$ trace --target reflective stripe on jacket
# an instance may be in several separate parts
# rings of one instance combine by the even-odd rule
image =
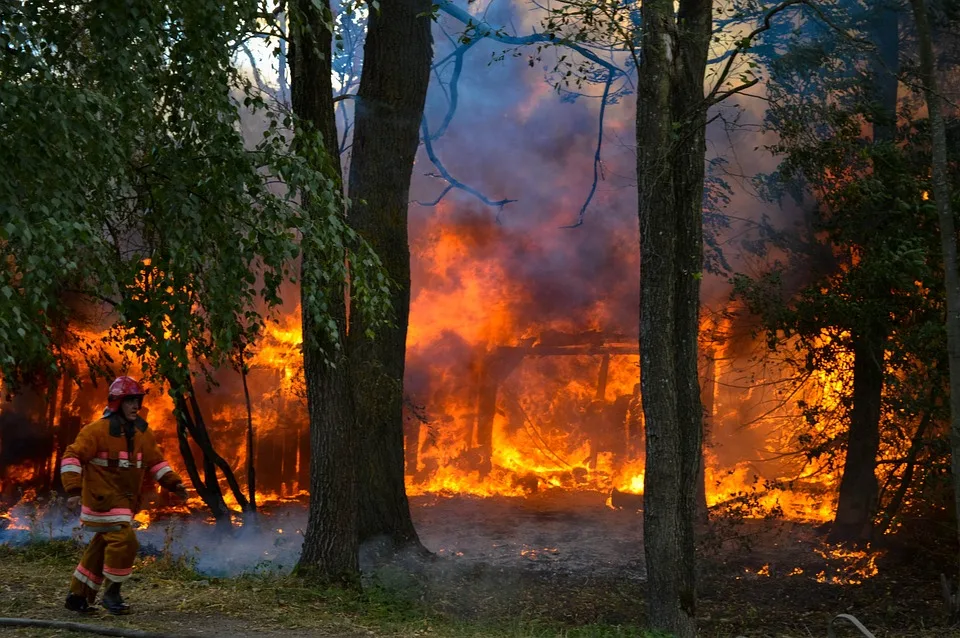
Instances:
[[[129,523],[139,507],[140,495],[145,470],[149,472],[160,485],[171,491],[181,480],[164,459],[146,422],[141,419],[131,423],[127,421],[118,413],[113,413],[82,428],[74,443],[67,447],[61,462],[61,478],[65,489],[69,495],[82,494],[81,521],[87,525]]]

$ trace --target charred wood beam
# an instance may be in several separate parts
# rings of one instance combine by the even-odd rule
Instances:
[[[597,387],[595,395],[595,400],[605,401],[606,390],[609,374],[610,354],[608,353],[603,356],[598,374],[598,378]]]
[[[499,346],[494,353],[519,353],[523,356],[574,356],[597,355],[639,355],[639,346],[635,344],[606,344],[600,345],[546,346],[539,345],[531,346]]]
[[[486,359],[481,368],[479,388],[476,428],[476,442],[481,451],[480,470],[481,476],[485,476],[492,469],[493,435],[493,424],[496,412],[497,396],[501,382],[516,368],[525,356],[524,351],[499,348],[495,353]]]

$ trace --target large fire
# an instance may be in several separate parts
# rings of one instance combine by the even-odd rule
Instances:
[[[477,257],[470,245],[476,238],[444,223],[442,206],[437,223],[413,245],[421,284],[414,290],[408,339],[407,485],[409,494],[525,496],[544,489],[642,495],[644,484],[644,428],[639,388],[639,360],[637,338],[618,332],[614,313],[599,298],[585,317],[531,323],[518,313],[524,293],[496,257]],[[730,318],[716,319],[706,311],[702,327],[702,394],[706,424],[704,476],[706,505],[716,507],[736,506],[749,516],[776,514],[799,520],[823,521],[832,518],[837,481],[835,473],[795,454],[767,457],[793,448],[804,426],[796,407],[799,397],[835,404],[841,380],[813,376],[786,398],[777,389],[787,381],[784,370],[758,354],[763,345],[738,334]],[[274,317],[248,361],[259,503],[301,498],[306,495],[310,450],[303,389],[298,307]],[[55,488],[59,455],[81,425],[95,418],[102,408],[104,384],[93,386],[79,352],[104,346],[104,334],[80,331],[67,376],[30,405],[31,423],[51,423],[52,436],[36,442],[35,455],[4,467],[0,488],[6,502],[17,501],[17,488]],[[199,381],[200,403],[217,449],[244,484],[248,454],[246,433],[248,414],[238,373],[221,369],[205,391]],[[173,465],[186,476],[178,450],[172,400],[157,387],[146,398],[144,412]],[[226,504],[236,508],[236,500],[224,483]],[[111,357],[122,362],[122,351],[113,343]],[[6,410],[21,410],[26,403],[14,401]],[[195,497],[185,506],[199,509],[203,504]],[[156,497],[162,505],[176,506],[163,496]],[[137,521],[148,525],[150,514],[142,514]]]

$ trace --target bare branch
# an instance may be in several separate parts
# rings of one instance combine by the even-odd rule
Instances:
[[[454,60],[454,67],[449,84],[449,92],[448,97],[449,105],[443,121],[438,129],[433,135],[433,140],[441,137],[446,131],[454,116],[458,103],[459,92],[458,88],[460,76],[462,72],[463,66],[464,55],[478,40],[473,40],[461,45],[453,52]]]
[[[604,59],[587,47],[549,33],[534,33],[524,36],[514,36],[495,29],[484,20],[476,18],[449,0],[441,0],[436,8],[463,24],[469,31],[469,38],[462,38],[454,51],[433,65],[435,72],[453,59],[454,67],[449,84],[448,109],[438,129],[431,136],[425,118],[422,124],[423,142],[429,158],[439,171],[439,176],[449,184],[433,202],[416,202],[426,206],[436,205],[454,188],[470,193],[487,205],[498,207],[498,221],[504,205],[517,200],[507,199],[492,201],[477,190],[453,178],[439,160],[431,143],[446,132],[455,114],[458,104],[458,85],[463,67],[464,54],[475,44],[485,38],[513,46],[523,46],[544,43],[571,49],[608,72],[601,101],[596,151],[594,157],[594,173],[592,185],[587,197],[578,214],[576,222],[563,228],[572,228],[582,225],[585,213],[593,198],[602,175],[601,154],[605,111],[613,82],[619,77],[628,77],[626,73],[614,63]],[[637,52],[630,50],[635,60]]]
[[[421,123],[422,139],[429,158],[434,165],[440,172],[440,176],[448,183],[450,187],[459,189],[472,195],[478,199],[486,205],[498,208],[497,219],[499,220],[500,213],[505,205],[518,201],[513,199],[503,199],[496,201],[491,200],[476,189],[461,182],[452,176],[442,163],[434,150],[426,119],[424,118]],[[438,203],[450,190],[448,187],[434,203]]]
[[[542,43],[565,47],[576,51],[590,61],[611,71],[623,72],[612,62],[605,60],[589,49],[574,42],[557,37],[549,33],[533,33],[526,36],[514,36],[505,34],[495,29],[486,21],[478,20],[463,9],[457,6],[450,0],[441,0],[437,4],[437,9],[457,20],[472,30],[473,39],[489,38],[498,42],[515,46],[521,46]]]
[[[741,93],[751,88],[760,82],[760,78],[755,78],[738,86],[717,94],[711,102],[711,105],[722,102],[727,98],[735,94]]]
[[[599,121],[597,142],[594,159],[594,169],[592,185],[588,195],[581,208],[575,223],[567,226],[562,226],[562,228],[574,228],[582,225],[586,211],[596,191],[601,174],[601,151],[603,138],[604,120],[605,112],[607,104],[607,100],[614,77],[613,73],[610,73],[605,84],[604,91],[602,96],[598,119]]]
[[[245,43],[240,46],[246,55],[251,66],[254,78],[259,89],[263,93],[275,97],[273,90],[264,82],[259,70],[254,56],[248,45]]]
[[[746,82],[741,85],[720,93],[720,88],[728,79],[734,64],[752,45],[756,37],[772,28],[772,18],[791,7],[801,5],[808,7],[825,23],[830,27],[847,38],[872,50],[876,47],[870,41],[855,37],[838,25],[831,19],[811,0],[784,0],[768,10],[765,14],[761,25],[739,40],[737,45],[727,58],[724,66],[713,88],[706,96],[707,105],[711,106],[728,97],[754,86],[760,80],[754,79]]]
[[[434,200],[430,202],[425,202],[417,200],[415,203],[421,206],[430,207],[438,205],[442,199],[455,187],[449,183]]]

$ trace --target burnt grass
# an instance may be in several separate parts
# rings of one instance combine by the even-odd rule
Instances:
[[[315,587],[292,576],[249,575],[230,578],[208,578],[196,572],[188,561],[163,554],[141,556],[127,597],[139,613],[120,619],[102,615],[84,622],[199,635],[370,636],[647,636],[643,611],[645,592],[641,564],[627,560],[618,570],[592,574],[462,562],[439,556],[399,555],[382,560],[364,576],[364,592],[357,594]],[[856,616],[878,637],[960,636],[960,631],[947,627],[939,574],[956,569],[956,551],[949,523],[905,523],[896,534],[863,554],[848,548],[821,549],[825,530],[813,526],[774,520],[720,521],[705,529],[700,542],[700,626],[704,637],[827,636],[828,621],[841,612]],[[61,608],[67,579],[82,550],[72,541],[55,541],[0,548],[0,616],[77,620]],[[0,629],[2,635],[63,635],[54,632]],[[841,629],[836,636],[860,636],[851,629]],[[863,577],[875,567],[876,575]]]
[[[840,613],[854,615],[878,637],[960,636],[960,631],[947,626],[939,577],[945,566],[955,566],[956,558],[947,558],[946,551],[954,548],[948,543],[918,547],[893,539],[859,559],[825,557],[809,549],[823,539],[826,530],[776,521],[752,521],[739,524],[735,534],[702,539],[699,572],[699,624],[703,636],[826,636],[830,621]],[[548,573],[517,570],[512,572],[478,565],[448,578],[437,578],[436,572],[422,579],[420,599],[433,611],[471,621],[503,620],[512,617],[565,628],[584,627],[643,627],[646,583],[634,576],[632,566],[626,566],[622,574],[584,577],[568,573]],[[861,578],[860,572],[872,563],[878,572],[870,578]],[[836,636],[861,636],[839,624]],[[839,547],[839,552],[860,552],[854,548]]]

